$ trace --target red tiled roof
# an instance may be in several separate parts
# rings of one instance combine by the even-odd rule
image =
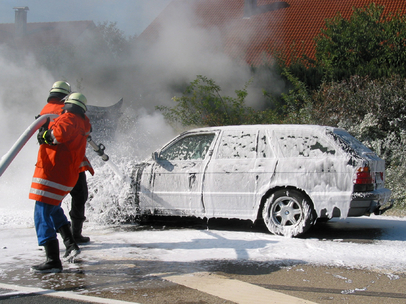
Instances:
[[[168,6],[146,29],[140,36],[141,39],[150,39],[158,36],[160,27],[165,25],[164,20],[173,20],[186,17],[181,15],[185,12],[184,7],[190,7],[198,18],[194,21],[205,28],[216,27],[221,31],[225,51],[232,56],[243,60],[251,65],[258,66],[270,59],[270,48],[282,50],[288,58],[291,54],[290,48],[294,44],[299,55],[304,54],[311,58],[315,58],[315,44],[314,39],[324,26],[326,19],[334,17],[339,11],[344,18],[349,18],[353,12],[353,7],[362,7],[374,3],[385,6],[385,12],[396,12],[400,9],[406,13],[406,1],[400,0],[288,0],[281,2],[285,7],[274,10],[256,14],[248,18],[244,18],[244,0],[173,0]],[[282,1],[270,0],[257,0],[257,6],[269,6]]]

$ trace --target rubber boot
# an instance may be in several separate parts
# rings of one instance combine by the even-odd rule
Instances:
[[[80,244],[84,244],[90,242],[90,238],[88,237],[82,236],[82,233],[83,221],[79,220],[72,220],[72,233],[76,243]]]
[[[59,255],[59,243],[57,239],[49,241],[44,245],[46,254],[46,260],[44,263],[37,265],[31,267],[31,271],[39,273],[57,273],[61,272],[63,268],[62,265]]]
[[[80,253],[80,249],[73,237],[69,224],[67,224],[58,229],[59,234],[60,233],[66,248],[65,254],[63,255],[63,259],[66,261],[70,262],[74,262],[74,258]]]

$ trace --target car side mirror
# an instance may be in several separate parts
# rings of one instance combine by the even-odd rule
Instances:
[[[159,153],[156,151],[152,153],[152,158],[155,162],[156,161],[159,159]]]

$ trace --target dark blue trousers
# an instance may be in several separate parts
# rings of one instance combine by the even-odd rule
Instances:
[[[57,230],[63,226],[70,223],[65,215],[63,210],[60,205],[56,206],[36,201],[35,205],[34,214],[34,220],[36,232],[37,233],[38,245],[42,246],[49,241],[57,239]]]

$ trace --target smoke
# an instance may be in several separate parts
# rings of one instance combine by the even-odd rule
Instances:
[[[235,89],[240,89],[251,78],[250,67],[246,64],[229,57],[224,51],[224,42],[220,28],[202,26],[200,17],[196,13],[194,3],[181,1],[181,5],[171,4],[167,11],[159,17],[158,30],[148,29],[140,38],[139,44],[132,56],[132,60],[137,67],[137,71],[133,75],[132,80],[142,96],[147,97],[148,103],[142,105],[151,110],[151,106],[160,105],[173,106],[171,98],[175,95],[182,95],[185,84],[193,81],[197,75],[203,75],[213,79],[221,86],[223,95],[233,95]],[[154,101],[151,105],[150,98]]]
[[[176,133],[166,124],[161,114],[155,111],[155,106],[160,105],[173,106],[172,97],[183,93],[186,84],[194,80],[197,75],[203,75],[213,79],[221,86],[223,95],[233,95],[236,89],[240,89],[253,77],[250,68],[246,63],[229,56],[224,52],[224,42],[221,30],[217,28],[202,27],[200,17],[195,14],[195,6],[171,7],[177,13],[160,16],[159,31],[147,33],[140,38],[124,64],[95,66],[97,72],[93,72],[93,84],[104,83],[111,96],[117,94],[125,100],[127,106],[113,144],[105,145],[114,149],[106,149],[106,153],[112,156],[112,160],[118,162],[118,167],[127,175],[131,174],[131,166],[149,156],[151,152],[159,148]],[[128,185],[119,181],[106,165],[96,172],[95,178],[89,180],[89,186],[92,198],[88,205],[89,212],[88,218],[93,221],[106,222],[115,222],[127,217],[135,209],[125,203],[130,190]],[[259,108],[263,105],[261,85],[271,83],[276,87],[283,87],[283,82],[271,73],[267,73],[254,80],[254,86],[249,89],[248,105]],[[245,43],[249,42],[250,31],[243,31],[238,38]],[[91,159],[97,166],[100,160]],[[94,97],[98,92],[92,92]]]
[[[112,58],[108,56],[108,52],[96,37],[80,37],[79,40],[88,42],[74,46],[75,57],[58,70],[58,75],[62,75],[68,78],[80,81],[80,88],[89,99],[90,104],[106,106],[123,98],[127,106],[137,109],[144,108],[150,112],[154,111],[157,105],[173,106],[172,96],[181,95],[186,85],[195,79],[197,75],[203,75],[214,80],[222,89],[221,95],[235,96],[235,90],[240,89],[252,78],[251,67],[243,61],[244,49],[238,49],[236,45],[248,46],[255,32],[251,28],[240,28],[239,20],[232,20],[220,27],[207,26],[207,22],[201,16],[197,14],[196,1],[173,1],[159,17],[153,27],[147,29],[139,38],[135,40],[131,50],[123,51],[121,58]],[[250,87],[247,99],[247,104],[258,109],[262,108],[264,104],[262,93],[263,87],[272,88],[279,92],[285,87],[283,81],[271,71],[267,71],[266,75],[256,74]],[[235,41],[231,44],[223,39],[225,31],[230,36],[226,39]],[[56,63],[60,65],[64,58],[59,58]],[[216,5],[216,1],[212,1],[210,5]],[[119,44],[114,44],[117,52]],[[260,22],[268,22],[259,18]],[[227,54],[233,54],[232,58]]]
[[[236,19],[222,16],[224,12],[224,1],[173,1],[168,7],[166,11],[158,17],[153,26],[149,28],[141,35],[138,47],[133,55],[133,59],[138,69],[133,78],[143,93],[155,101],[153,105],[159,104],[169,106],[173,106],[171,98],[175,95],[182,95],[184,87],[179,84],[189,83],[194,80],[197,75],[203,75],[216,81],[222,90],[221,95],[235,96],[235,90],[242,89],[245,84],[252,79],[252,84],[249,88],[249,94],[246,101],[247,105],[259,109],[265,105],[261,90],[265,87],[275,92],[281,92],[285,86],[284,82],[271,70],[253,75],[250,67],[245,61],[245,52],[249,45],[258,42],[253,41],[256,29],[264,29],[270,20],[259,15],[255,22],[256,26],[242,26],[241,20],[242,15]],[[222,22],[221,26],[212,26],[207,18],[218,24]],[[223,19],[228,21],[219,21],[211,16],[216,9],[216,19]],[[210,13],[204,12],[207,8],[210,4]],[[235,9],[235,5],[229,4],[230,9]],[[150,108],[150,104],[145,106]]]
[[[0,156],[4,155],[29,125],[34,121],[35,117],[40,111],[48,95],[48,89],[52,84],[53,79],[50,73],[45,69],[38,65],[35,59],[29,54],[15,58],[14,51],[4,46],[0,46],[0,131],[1,137]],[[22,150],[1,177],[0,186],[0,207],[24,203],[28,201],[28,193],[36,159],[38,146],[35,141],[31,140]]]
[[[194,80],[197,75],[203,75],[213,79],[221,86],[223,95],[234,96],[234,90],[239,89],[253,77],[248,65],[225,54],[221,29],[201,26],[202,20],[195,12],[193,4],[180,7],[174,6],[175,15],[160,16],[159,32],[136,40],[131,50],[125,50],[122,57],[113,58],[99,36],[88,33],[79,37],[67,34],[64,38],[73,40],[63,47],[57,45],[38,50],[35,56],[23,50],[10,50],[3,46],[0,50],[0,124],[2,139],[0,154],[4,155],[20,135],[44,106],[50,87],[54,81],[61,80],[69,81],[75,91],[79,91],[86,95],[89,105],[104,106],[111,105],[124,98],[123,114],[113,139],[102,139],[110,159],[124,172],[128,173],[132,164],[141,161],[149,156],[177,133],[165,121],[161,113],[154,110],[157,105],[173,106],[172,96],[181,95],[186,84]],[[28,201],[28,193],[39,146],[33,137],[23,149],[1,178],[0,187],[0,207]],[[119,183],[111,172],[94,152],[88,149],[87,153],[96,171],[96,175],[88,178],[93,207],[107,198],[118,197]],[[259,108],[263,105],[261,85],[272,83],[277,87],[283,87],[281,80],[269,73],[260,79],[254,79],[254,84],[249,90],[248,105]],[[240,38],[243,42],[252,33],[243,31]],[[104,190],[92,188],[102,185]],[[106,181],[111,181],[111,186],[107,187]],[[189,0],[181,3],[195,3]],[[69,198],[64,201],[68,206]]]

